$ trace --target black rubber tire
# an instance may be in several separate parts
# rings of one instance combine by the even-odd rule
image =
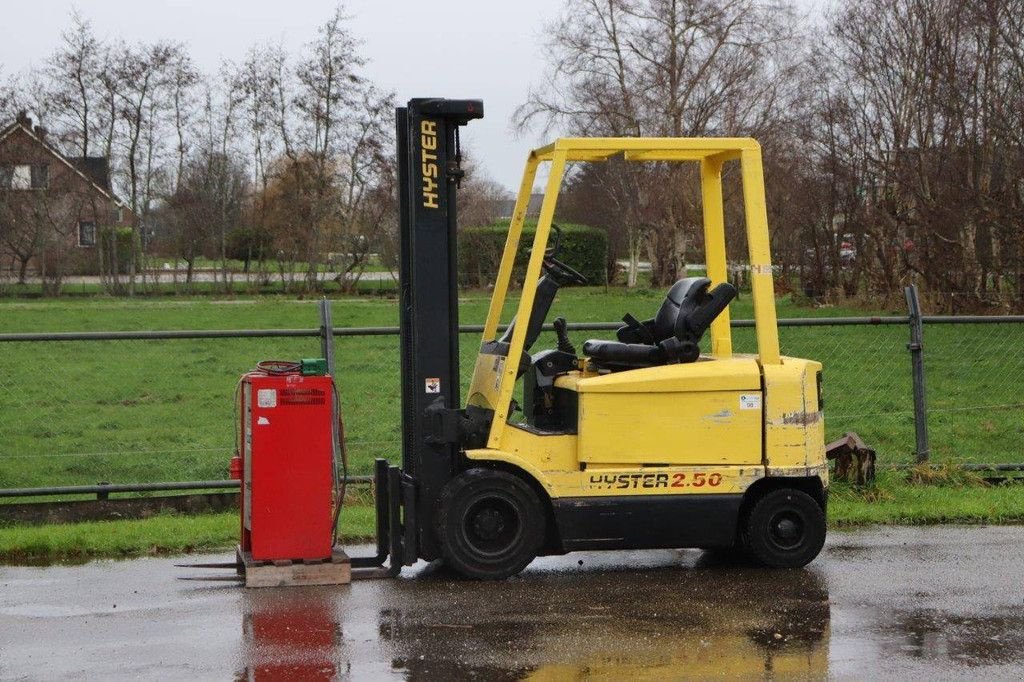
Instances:
[[[471,469],[461,474],[447,484],[442,492],[436,519],[436,532],[441,542],[442,554],[446,564],[465,577],[480,580],[500,580],[519,573],[535,558],[544,538],[546,523],[541,503],[529,485],[516,476],[505,472],[487,469]]]
[[[805,566],[818,555],[824,544],[826,533],[826,521],[824,512],[818,502],[802,491],[790,488],[781,488],[767,493],[752,506],[743,523],[743,546],[753,560],[765,566],[776,568],[795,568]]]

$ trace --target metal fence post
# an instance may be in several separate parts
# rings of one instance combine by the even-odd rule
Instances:
[[[324,296],[319,302],[321,349],[321,356],[326,360],[329,374],[333,377],[335,376],[335,367],[332,318],[330,304],[329,300]]]
[[[334,382],[336,382],[333,327],[330,302],[325,295],[319,302],[321,349],[321,355],[326,361],[329,374]],[[337,462],[342,461],[344,449],[340,424],[340,396],[337,390],[333,390],[331,398],[332,410],[338,418],[332,420],[332,442],[335,485],[347,486],[348,479],[346,470],[343,479]]]
[[[926,390],[923,357],[923,321],[916,284],[905,287],[905,295],[907,304],[910,330],[910,342],[906,345],[911,354],[912,376],[914,407],[916,458],[917,463],[927,462],[929,458],[929,446],[927,422]]]

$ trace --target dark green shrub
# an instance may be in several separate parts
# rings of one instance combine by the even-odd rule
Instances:
[[[105,270],[109,273],[113,273],[116,267],[117,274],[127,274],[131,268],[134,233],[132,227],[101,227],[99,231],[100,244],[104,251],[103,257],[105,265]]]
[[[458,249],[460,285],[473,287],[485,287],[494,283],[496,277],[505,243],[510,221],[506,219],[489,226],[464,228],[460,231]],[[577,270],[587,278],[592,285],[602,285],[606,283],[607,272],[606,257],[608,246],[606,233],[601,229],[583,225],[558,223],[561,229],[561,238],[558,259]],[[520,283],[526,269],[535,232],[536,221],[530,220],[524,226],[518,249],[513,279]],[[549,238],[549,245],[553,244],[554,234]]]
[[[228,233],[226,241],[226,256],[231,259],[243,261],[246,265],[253,261],[261,261],[269,257],[272,253],[272,235],[266,230],[253,227],[236,227]]]

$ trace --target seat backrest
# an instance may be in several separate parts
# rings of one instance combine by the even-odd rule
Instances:
[[[647,367],[659,364],[694,362],[700,357],[700,339],[713,321],[728,305],[736,295],[736,290],[730,283],[721,283],[709,291],[711,280],[705,277],[693,277],[677,281],[670,289],[655,318],[640,323],[630,315],[623,318],[627,325],[618,329],[618,343],[593,340],[584,343],[584,353],[606,368],[624,368]]]
[[[656,343],[676,336],[676,329],[677,321],[681,315],[685,318],[700,306],[712,281],[705,277],[691,277],[679,280],[670,288],[655,318],[652,331]]]
[[[687,340],[697,343],[712,323],[725,309],[738,293],[732,284],[724,282],[719,284],[709,291],[708,284],[704,284],[694,296],[686,295],[675,324],[675,338],[682,340]]]

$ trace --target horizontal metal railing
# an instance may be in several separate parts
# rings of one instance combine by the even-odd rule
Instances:
[[[0,498],[37,497],[63,495],[91,495],[104,496],[115,493],[156,492],[202,490],[231,490],[238,489],[240,485],[239,481],[234,479],[194,481],[119,484],[103,483],[92,485],[53,486],[45,487],[0,489]],[[368,475],[348,476],[345,483],[355,485],[363,485],[372,483],[373,477]]]
[[[307,337],[322,336],[323,330],[318,328],[308,329],[268,329],[128,331],[102,332],[56,332],[0,333],[0,342],[94,341],[240,338]],[[779,327],[905,325],[909,322],[908,316],[783,318],[776,321]],[[1024,323],[1024,316],[1012,315],[990,316],[965,315],[961,316],[922,316],[923,324],[983,324]],[[331,332],[334,337],[382,336],[398,335],[400,331],[398,326],[332,328]],[[613,331],[622,326],[623,322],[603,322],[599,323],[567,323],[568,331]],[[735,328],[755,328],[755,321],[748,319],[731,320],[731,326]],[[460,325],[459,333],[482,333],[484,325]],[[549,323],[542,328],[546,331],[553,331],[553,326]]]

